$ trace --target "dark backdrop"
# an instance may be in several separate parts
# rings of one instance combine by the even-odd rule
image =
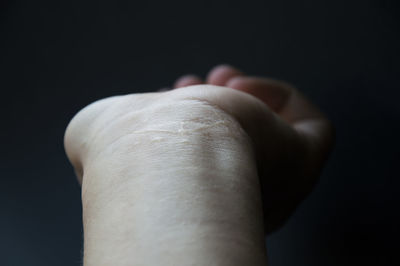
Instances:
[[[1,5],[0,70],[1,103],[0,214],[0,265],[80,265],[82,241],[80,191],[64,153],[62,144],[63,132],[70,118],[81,108],[93,101],[110,95],[151,91],[171,84],[177,76],[187,73],[205,74],[209,68],[219,63],[230,63],[253,75],[264,75],[286,80],[295,84],[329,115],[337,127],[337,145],[316,190],[301,206],[284,229],[267,239],[272,266],[305,265],[394,265],[399,251],[399,172],[399,72],[399,29],[400,1],[358,0],[321,0],[171,1],[3,1]]]

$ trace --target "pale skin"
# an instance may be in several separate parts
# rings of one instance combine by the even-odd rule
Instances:
[[[290,85],[270,79],[247,76],[235,68],[223,65],[213,68],[204,81],[196,76],[185,76],[177,80],[173,90],[168,91],[111,97],[91,104],[78,113],[69,124],[65,137],[65,146],[67,154],[76,171],[82,190],[84,237],[84,265],[90,266],[95,265],[216,265],[220,266],[253,265],[268,265],[264,236],[282,225],[302,199],[312,190],[332,145],[333,139],[332,127],[323,114]]]

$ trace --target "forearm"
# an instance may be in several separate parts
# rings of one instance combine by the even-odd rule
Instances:
[[[123,154],[110,152],[96,157],[91,164],[86,166],[82,185],[84,224],[84,262],[85,266],[98,265],[231,265],[266,265],[266,254],[264,238],[260,189],[255,165],[250,143],[243,135],[221,138],[221,132],[214,129],[181,134],[140,132],[120,141],[119,147],[127,147]],[[133,148],[141,152],[129,153],[133,142],[138,144]]]

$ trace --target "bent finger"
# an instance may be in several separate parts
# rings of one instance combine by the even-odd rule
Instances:
[[[240,76],[244,74],[239,70],[231,66],[227,65],[219,65],[210,70],[210,71],[207,76],[206,81],[207,84],[210,84],[220,86],[226,86],[226,83],[231,79],[237,76]]]
[[[334,132],[332,125],[322,112],[294,87],[287,83],[267,78],[249,77],[236,77],[227,82],[228,87],[245,92],[254,96],[261,100],[266,104],[284,120],[290,124],[307,142],[312,151],[320,153],[322,159],[329,151],[333,144]]]
[[[195,75],[186,75],[181,77],[176,80],[173,87],[175,88],[179,88],[188,86],[201,84],[203,83],[202,79]]]

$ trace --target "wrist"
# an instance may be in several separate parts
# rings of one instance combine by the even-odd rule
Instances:
[[[135,135],[136,142],[135,147],[126,148],[135,141],[127,137],[119,141],[120,148],[113,152],[105,152],[93,159],[91,164],[86,167],[82,185],[85,237],[85,257],[98,258],[99,243],[117,241],[116,245],[130,246],[131,251],[125,254],[123,250],[113,251],[113,255],[123,258],[130,258],[139,264],[153,265],[151,259],[155,257],[181,264],[190,264],[189,261],[219,261],[221,265],[255,265],[259,265],[265,258],[260,190],[252,148],[245,134],[238,138],[215,136],[222,133],[213,126],[210,130],[186,133],[184,138],[165,133],[144,134],[140,137]],[[104,250],[101,255],[112,251]],[[91,246],[96,246],[96,250],[92,250]],[[136,261],[139,257],[144,261]],[[139,152],[129,152],[132,149]],[[206,259],[203,254],[209,254]],[[136,254],[134,258],[129,255]]]

